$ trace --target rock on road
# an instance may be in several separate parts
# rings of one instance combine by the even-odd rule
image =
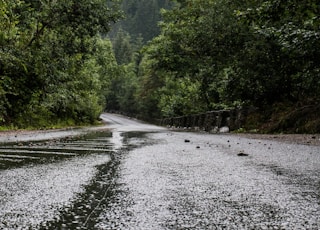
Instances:
[[[117,115],[103,114],[102,119],[108,122],[108,126],[112,131],[112,142],[114,146],[114,154],[118,155],[117,174],[113,181],[115,185],[110,189],[114,190],[114,197],[104,204],[103,209],[98,213],[94,224],[92,228],[97,229],[217,229],[320,229],[320,147],[249,138],[226,134],[214,134],[183,132],[177,132],[143,123]]]

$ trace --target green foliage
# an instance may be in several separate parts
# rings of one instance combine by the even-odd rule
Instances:
[[[301,99],[318,95],[319,89],[319,63],[315,62],[319,57],[319,21],[320,23],[319,14],[320,8],[316,1],[310,0],[303,3],[294,0],[286,1],[275,0],[273,1],[266,1],[256,8],[250,8],[238,13],[240,20],[245,24],[250,24],[251,39],[246,44],[245,49],[241,56],[246,58],[239,61],[240,67],[237,84],[242,81],[246,81],[250,84],[255,83],[250,89],[259,89],[256,99],[247,97],[257,103],[263,99],[269,104],[281,100],[287,100],[296,101]],[[251,58],[250,62],[256,64],[250,65],[246,60]]]
[[[230,1],[208,1],[196,0],[180,2],[177,7],[170,11],[163,11],[165,21],[162,24],[162,31],[161,35],[154,39],[147,49],[147,53],[153,61],[152,69],[156,73],[163,70],[168,71],[173,78],[186,78],[190,80],[190,84],[200,84],[198,93],[202,103],[198,110],[209,110],[215,108],[217,103],[222,103],[226,96],[223,90],[226,86],[225,71],[230,68],[230,63],[234,62],[234,56],[242,47],[243,39],[243,29],[239,27],[237,18],[234,15],[235,4]]]
[[[94,122],[103,109],[116,110],[146,118],[156,118],[162,116],[174,116],[245,105],[253,105],[264,108],[268,108],[277,103],[294,103],[320,97],[320,39],[320,7],[317,1],[278,0],[257,1],[245,0],[240,1],[224,0],[124,0],[121,5],[117,0],[111,1],[100,0],[40,1],[0,0],[0,123],[22,127],[35,126],[45,126],[47,121],[79,123]],[[109,32],[111,24],[116,30],[111,35],[112,41],[99,37]],[[119,24],[112,24],[122,17],[120,5],[126,15],[126,19]]]
[[[171,10],[163,10],[163,21],[161,25],[161,34],[152,40],[144,49],[145,63],[141,79],[141,87],[153,98],[153,107],[157,106],[163,115],[180,115],[200,111],[244,105],[254,105],[260,107],[267,107],[275,103],[288,101],[295,102],[311,98],[319,97],[320,88],[319,63],[320,33],[319,29],[320,21],[320,5],[314,0],[309,0],[302,3],[296,0],[244,1],[218,0],[176,0],[176,6]],[[195,97],[198,101],[193,108],[190,103]]]
[[[133,39],[135,39],[141,36],[145,42],[146,42],[152,39],[160,33],[160,30],[157,23],[161,20],[160,9],[165,8],[170,8],[172,4],[170,0],[122,0],[122,9],[125,14],[125,18],[113,26],[113,30],[110,35],[113,38],[117,37],[118,32],[125,31],[130,34]]]
[[[117,74],[110,78],[110,83],[106,91],[107,92],[106,97],[106,109],[110,111],[121,111],[127,114],[134,115],[138,113],[138,101],[137,97],[138,83],[138,79],[135,71],[136,67],[133,63],[131,64],[119,66]]]
[[[131,39],[129,34],[122,30],[119,30],[115,39],[113,43],[113,46],[114,52],[117,62],[119,65],[126,64],[130,63],[132,61],[133,49],[132,51]]]
[[[102,88],[108,84],[108,75],[114,74],[111,66],[116,65],[112,52],[111,43],[100,39],[99,35],[109,31],[111,23],[115,22],[120,16],[119,3],[115,0],[108,1],[100,0],[87,1],[83,0],[77,1],[18,1],[1,0],[0,6],[0,124],[15,124],[20,127],[37,126],[45,126],[45,122],[64,120],[71,120],[75,123],[94,122],[104,107],[105,100]]]
[[[193,114],[198,113],[204,109],[201,106],[203,103],[200,98],[201,93],[200,92],[200,84],[198,83],[191,82],[190,79],[182,79],[174,80],[170,77],[167,76],[165,86],[159,90],[160,97],[159,106],[161,108],[161,112],[163,116],[168,117],[187,114],[191,113]],[[205,107],[205,105],[202,106]]]

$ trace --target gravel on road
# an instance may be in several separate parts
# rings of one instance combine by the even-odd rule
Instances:
[[[148,135],[151,139],[158,142],[131,151],[124,157],[119,169],[120,175],[117,182],[119,186],[117,196],[104,212],[100,216],[100,222],[95,226],[99,229],[320,229],[320,206],[319,202],[320,174],[320,147],[283,143],[271,140],[263,140],[246,138],[232,135],[214,135],[179,132],[163,132]]]
[[[8,229],[24,229],[27,225],[35,229],[39,226],[76,226],[80,229],[235,229],[320,229],[320,135],[267,135],[245,134],[213,134],[189,132],[175,132],[159,127],[151,126],[118,116],[103,114],[103,119],[108,122],[107,126],[92,129],[110,133],[91,138],[91,144],[86,140],[74,140],[67,143],[52,141],[65,151],[66,146],[68,151],[74,150],[78,144],[87,146],[82,146],[84,152],[89,151],[86,155],[40,164],[30,164],[20,167],[0,171],[0,208],[0,226],[8,226]],[[91,130],[73,129],[71,130],[45,131],[0,132],[0,143],[12,143],[20,148],[19,142],[43,140],[80,135]],[[93,147],[92,143],[109,146],[104,155],[99,148],[93,154],[89,153]],[[30,145],[31,150],[36,152],[37,146]],[[46,152],[52,148],[49,140]],[[46,221],[51,221],[50,225],[46,225]],[[11,147],[5,144],[4,148]]]

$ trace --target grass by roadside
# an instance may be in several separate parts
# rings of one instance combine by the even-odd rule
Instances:
[[[102,120],[100,119],[99,119],[92,123],[76,123],[73,121],[67,120],[69,121],[62,121],[52,122],[48,121],[46,124],[34,125],[18,126],[13,124],[0,126],[0,133],[7,132],[16,132],[29,131],[50,130],[58,130],[65,129],[82,128],[92,126],[99,126],[104,124]]]

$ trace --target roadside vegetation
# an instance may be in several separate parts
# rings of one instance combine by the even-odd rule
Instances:
[[[94,123],[105,106],[105,90],[108,86],[112,74],[117,74],[117,68],[112,51],[111,42],[103,37],[110,29],[111,24],[121,18],[121,13],[118,2],[114,1],[95,0],[91,1],[81,0],[56,1],[52,0],[41,1],[20,0],[0,0],[0,125],[13,128],[47,127],[59,125],[76,125],[90,123]]]
[[[252,106],[258,108],[257,112],[248,121],[247,128],[267,132],[320,132],[320,61],[320,17],[320,7],[316,0],[312,0],[303,2],[294,0],[287,1],[279,0],[257,1],[205,0],[178,0],[170,9],[162,10],[162,20],[159,24],[160,28],[160,33],[143,47],[139,53],[135,52],[129,65],[133,66],[135,71],[130,80],[131,84],[130,90],[126,87],[126,93],[131,92],[131,95],[118,94],[119,102],[124,97],[131,98],[132,102],[119,110],[129,113],[137,114],[146,119],[150,118],[178,116],[220,109],[225,109],[244,106]]]
[[[64,3],[57,1],[16,1],[0,0],[0,126],[29,127],[39,127],[57,124],[74,124],[94,123],[103,110],[118,111],[147,120],[245,106],[252,106],[258,108],[258,112],[248,119],[248,128],[270,132],[320,132],[320,6],[317,1],[277,0],[258,1],[244,0],[235,1],[227,0],[164,0],[82,1],[71,0]]]

